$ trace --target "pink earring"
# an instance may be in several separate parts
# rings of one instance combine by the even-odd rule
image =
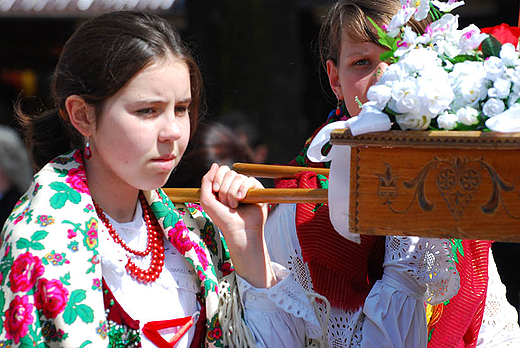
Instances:
[[[85,159],[90,159],[92,156],[91,147],[90,149],[90,144],[88,141],[85,146],[84,155]]]

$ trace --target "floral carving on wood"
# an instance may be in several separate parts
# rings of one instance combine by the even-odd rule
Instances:
[[[512,192],[515,188],[515,184],[510,184],[503,180],[493,166],[486,162],[484,157],[470,160],[465,156],[453,156],[452,158],[446,159],[435,157],[425,165],[421,169],[414,178],[408,181],[403,181],[404,188],[408,190],[415,190],[412,199],[404,209],[395,209],[395,204],[399,195],[398,177],[389,163],[384,162],[385,172],[377,174],[379,180],[378,191],[378,197],[383,200],[383,204],[388,206],[391,211],[397,214],[406,213],[411,207],[416,199],[419,206],[425,212],[432,212],[435,208],[435,203],[429,200],[425,192],[425,186],[429,181],[425,180],[429,174],[435,175],[435,184],[444,201],[454,218],[458,221],[480,188],[483,180],[491,179],[491,192],[487,202],[480,207],[483,214],[492,215],[496,213],[500,206],[504,208],[507,215],[515,219],[520,219],[520,216],[516,216],[509,211],[503,200],[502,192]]]

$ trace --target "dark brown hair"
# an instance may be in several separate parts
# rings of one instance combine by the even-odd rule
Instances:
[[[199,68],[180,36],[169,24],[166,20],[154,15],[135,11],[119,11],[100,15],[87,21],[80,26],[65,44],[52,78],[51,91],[55,108],[39,115],[26,115],[18,102],[16,109],[18,120],[24,128],[26,143],[36,169],[40,168],[53,158],[74,148],[83,146],[84,139],[68,120],[65,109],[65,101],[71,95],[78,95],[95,108],[97,118],[99,117],[105,101],[119,90],[141,70],[157,60],[165,58],[169,54],[185,63],[189,67],[192,99],[190,106],[190,119],[192,135],[196,127],[202,99],[202,81]]]
[[[319,52],[322,65],[326,69],[326,62],[330,59],[337,63],[341,48],[342,35],[346,30],[352,40],[362,42],[372,42],[379,45],[378,40],[377,31],[368,19],[369,16],[379,27],[389,24],[392,18],[400,9],[401,5],[399,0],[339,0],[331,7],[323,21],[320,31],[319,38]],[[431,21],[428,14],[428,18],[420,22],[412,18],[408,24],[416,32],[422,34],[427,26]]]

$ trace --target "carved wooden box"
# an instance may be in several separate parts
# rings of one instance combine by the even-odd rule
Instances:
[[[520,133],[511,134],[471,131],[394,131],[369,133],[353,137],[348,130],[336,130],[331,133],[331,144],[352,146],[350,192],[350,217],[349,228],[351,232],[382,235],[407,235],[512,241],[520,242]]]

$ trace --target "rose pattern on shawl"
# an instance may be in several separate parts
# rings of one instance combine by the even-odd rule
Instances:
[[[203,282],[206,280],[206,276],[203,271],[199,270],[197,270],[197,275],[199,279]]]
[[[203,212],[203,211],[202,207],[198,204],[192,203],[186,203],[186,206],[190,212],[194,212],[196,211]]]
[[[209,342],[219,341],[222,337],[222,331],[218,318],[217,314],[208,324],[207,338]]]
[[[35,295],[35,306],[40,310],[42,310],[45,317],[54,319],[65,309],[67,303],[69,292],[60,281],[55,279],[49,280],[43,278],[39,281]]]
[[[215,228],[213,224],[208,220],[205,225],[203,229],[201,229],[201,237],[203,240],[205,244],[212,253],[215,254],[218,252],[217,248],[217,244],[215,238],[214,239],[215,233]]]
[[[77,232],[76,231],[72,229],[68,229],[67,234],[67,238],[71,239],[76,237],[77,236]]]
[[[92,204],[88,203],[83,210],[83,211],[88,213],[89,212],[93,212],[94,210],[94,206]]]
[[[60,266],[64,264],[68,264],[71,262],[70,261],[66,259],[66,254],[64,253],[58,253],[57,254],[55,250],[50,251],[52,252],[46,254],[42,259],[42,263],[46,265],[50,264],[54,266]]]
[[[27,216],[27,223],[29,223],[32,219],[32,210],[30,210],[30,206],[28,206],[17,216],[14,222],[14,225],[18,224],[21,221]]]
[[[42,187],[42,185],[38,183],[37,183],[34,188],[33,192],[32,193],[33,196],[35,196]]]
[[[72,242],[68,244],[67,248],[73,252],[74,253],[78,251],[79,249],[79,243],[76,241],[72,241]]]
[[[100,279],[98,278],[94,278],[93,281],[92,289],[95,290],[101,291],[102,289],[102,283]]]
[[[188,235],[188,230],[183,220],[179,220],[172,229],[168,230],[168,236],[169,240],[177,249],[184,256],[189,250],[194,249],[197,256],[202,265],[203,269],[206,270],[209,264],[206,254],[203,249],[196,243],[191,240]]]
[[[69,171],[65,180],[72,188],[78,192],[83,193],[89,193],[89,189],[86,180],[86,173],[83,165],[81,165],[77,168],[74,168]]]
[[[29,291],[36,284],[39,277],[43,275],[44,271],[44,267],[39,257],[38,256],[34,256],[29,252],[19,255],[13,263],[9,278],[11,285],[11,289],[14,293],[19,291],[24,292]]]
[[[29,301],[27,294],[22,297],[17,295],[11,302],[10,305],[5,314],[6,319],[4,323],[4,327],[6,331],[6,339],[14,339],[15,344],[19,343],[21,338],[28,334],[28,326],[32,324],[34,320],[33,315],[32,317],[33,305]]]
[[[61,329],[57,329],[53,322],[50,320],[46,320],[42,325],[42,335],[47,341],[54,342],[60,342],[68,336],[68,334],[65,334],[63,330]]]
[[[87,248],[89,250],[93,250],[98,244],[98,221],[96,218],[92,217],[86,224],[86,232],[81,231],[85,237],[84,240],[84,244]]]
[[[48,215],[38,215],[36,219],[36,224],[37,222],[40,226],[41,227],[46,227],[46,226],[54,224],[55,220],[52,216]]]
[[[218,269],[222,272],[223,276],[227,276],[228,275],[232,272],[234,271],[234,269],[230,262],[223,262],[219,261]]]
[[[15,211],[28,200],[28,199],[27,195],[24,195],[18,200],[13,208],[13,211]],[[33,191],[33,195],[35,194]],[[36,187],[35,190],[36,192]]]

